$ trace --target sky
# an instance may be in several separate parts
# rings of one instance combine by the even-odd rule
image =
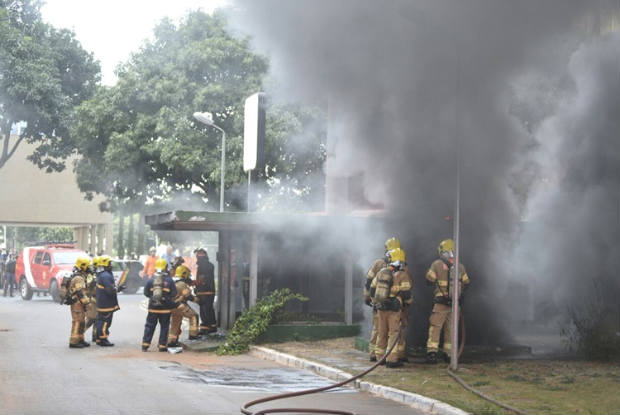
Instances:
[[[117,81],[113,71],[118,64],[126,61],[132,52],[137,51],[144,40],[151,37],[153,28],[163,17],[169,17],[176,21],[186,14],[187,10],[201,9],[209,13],[215,9],[228,4],[229,0],[105,0],[47,0],[42,10],[44,20],[56,27],[72,29],[85,49],[94,53],[95,58],[100,61],[102,72],[102,84],[111,85]]]

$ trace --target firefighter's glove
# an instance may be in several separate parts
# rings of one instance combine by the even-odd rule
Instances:
[[[120,292],[124,290],[125,288],[126,290],[126,285],[120,285],[119,287],[118,285],[117,292]]]
[[[372,307],[371,299],[369,298],[365,298],[365,300],[364,301],[367,306]]]

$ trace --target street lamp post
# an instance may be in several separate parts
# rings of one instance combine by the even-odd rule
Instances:
[[[213,120],[212,114],[208,112],[196,112],[192,115],[196,120],[202,123],[213,127],[222,133],[221,158],[221,169],[220,192],[220,206],[219,211],[222,212],[224,211],[225,167],[225,155],[226,139],[226,135],[225,131],[214,123]]]

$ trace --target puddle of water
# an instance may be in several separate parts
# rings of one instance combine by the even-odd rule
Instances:
[[[256,370],[227,367],[217,367],[211,370],[201,371],[185,366],[161,366],[160,368],[171,372],[174,380],[193,383],[201,383],[211,386],[233,388],[251,392],[266,392],[281,393],[321,387],[333,384],[330,380],[320,377],[308,372],[287,368],[272,368]],[[355,390],[348,388],[339,388],[329,392],[340,393],[355,393]]]

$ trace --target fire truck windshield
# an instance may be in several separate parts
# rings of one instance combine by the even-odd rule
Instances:
[[[74,264],[78,257],[86,255],[82,252],[76,251],[71,252],[54,252],[53,255],[55,264]]]

